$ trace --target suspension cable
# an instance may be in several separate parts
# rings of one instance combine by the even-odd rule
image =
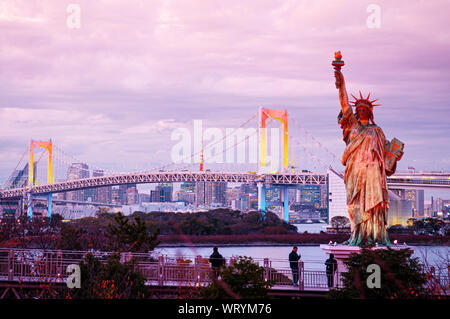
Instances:
[[[209,144],[202,150],[199,151],[195,153],[193,153],[181,159],[180,162],[183,162],[189,159],[190,163],[193,157],[199,155],[203,152],[210,147],[211,147],[219,143],[219,142],[223,142],[228,136],[233,134],[239,129],[246,125],[255,118],[258,114],[259,113],[256,113],[250,118],[241,124],[239,127],[228,134],[226,134],[219,140]],[[169,163],[159,167],[149,170],[144,171],[144,172],[148,172],[152,170],[160,170],[168,167],[174,164],[179,164],[172,161],[172,162]]]
[[[27,146],[24,153],[22,155],[16,166],[12,172],[3,185],[5,186],[3,188],[5,189],[10,187],[10,184],[7,185],[8,181],[10,180],[17,170],[17,169],[25,156],[29,150],[29,146]]]

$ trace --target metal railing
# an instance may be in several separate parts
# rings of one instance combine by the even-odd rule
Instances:
[[[0,281],[35,282],[65,282],[69,274],[65,272],[69,264],[77,264],[84,261],[89,252],[105,264],[113,252],[48,250],[20,249],[0,249]],[[133,259],[137,268],[145,277],[147,285],[172,286],[204,286],[209,284],[213,277],[213,271],[209,263],[209,258],[198,256],[171,257],[166,255],[153,256],[147,253],[120,253],[120,261],[125,262]],[[329,280],[332,279],[332,286],[336,288],[342,288],[342,275],[337,271],[331,279],[325,271],[307,270],[303,261],[299,261],[298,280],[298,290],[329,290]],[[293,287],[293,271],[288,267],[272,267],[272,261],[268,258],[255,261],[264,268],[263,280],[271,282],[274,288]],[[450,283],[449,276],[430,274],[427,281],[426,288],[442,295],[448,295],[450,291]],[[232,257],[225,261],[227,265],[234,263],[238,258]]]

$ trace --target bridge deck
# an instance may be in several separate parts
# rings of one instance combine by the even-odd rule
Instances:
[[[0,191],[0,199],[15,198],[23,197],[27,193],[31,193],[36,195],[63,192],[82,189],[129,184],[155,183],[168,182],[218,182],[247,183],[249,184],[261,182],[267,185],[283,185],[310,184],[321,185],[327,183],[327,174],[321,173],[290,173],[262,174],[251,172],[182,172],[159,172],[135,173],[107,176],[95,177],[61,182],[33,187],[29,189],[25,188],[8,189]],[[388,185],[392,188],[450,188],[450,173],[442,173],[438,175],[414,174],[404,175],[406,174],[393,175],[387,179]]]

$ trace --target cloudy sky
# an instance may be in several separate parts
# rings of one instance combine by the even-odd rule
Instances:
[[[202,119],[205,127],[236,127],[255,113],[260,106],[287,109],[290,115],[339,157],[345,147],[335,118],[340,109],[331,64],[334,51],[341,50],[346,64],[343,69],[349,93],[369,92],[383,104],[375,110],[375,120],[389,139],[396,137],[406,143],[405,154],[399,166],[401,170],[411,166],[419,170],[450,170],[450,91],[450,38],[448,16],[450,4],[447,0],[377,1],[379,21],[371,1],[279,0],[153,0],[63,1],[1,0],[0,9],[0,183],[8,177],[31,139],[50,139],[65,151],[98,167],[144,167],[169,162],[172,145],[170,134],[176,127],[191,127],[193,119]],[[78,29],[76,14],[71,3],[80,9]]]

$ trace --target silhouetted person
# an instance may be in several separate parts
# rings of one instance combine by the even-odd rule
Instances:
[[[297,249],[299,249],[295,246],[294,245],[293,249],[289,255],[290,269],[291,267],[293,279],[293,284],[294,286],[298,286],[297,281],[298,283],[299,275],[298,262],[301,257],[298,253],[297,255]]]
[[[326,269],[326,273],[327,277],[328,287],[331,288],[334,286],[334,273],[336,272],[337,268],[337,262],[335,258],[334,260],[334,254],[330,254],[329,258],[325,261]]]
[[[214,277],[217,278],[220,267],[224,265],[225,263],[225,259],[218,251],[218,247],[214,247],[213,249],[213,253],[210,256],[209,261],[210,261],[213,272]]]

